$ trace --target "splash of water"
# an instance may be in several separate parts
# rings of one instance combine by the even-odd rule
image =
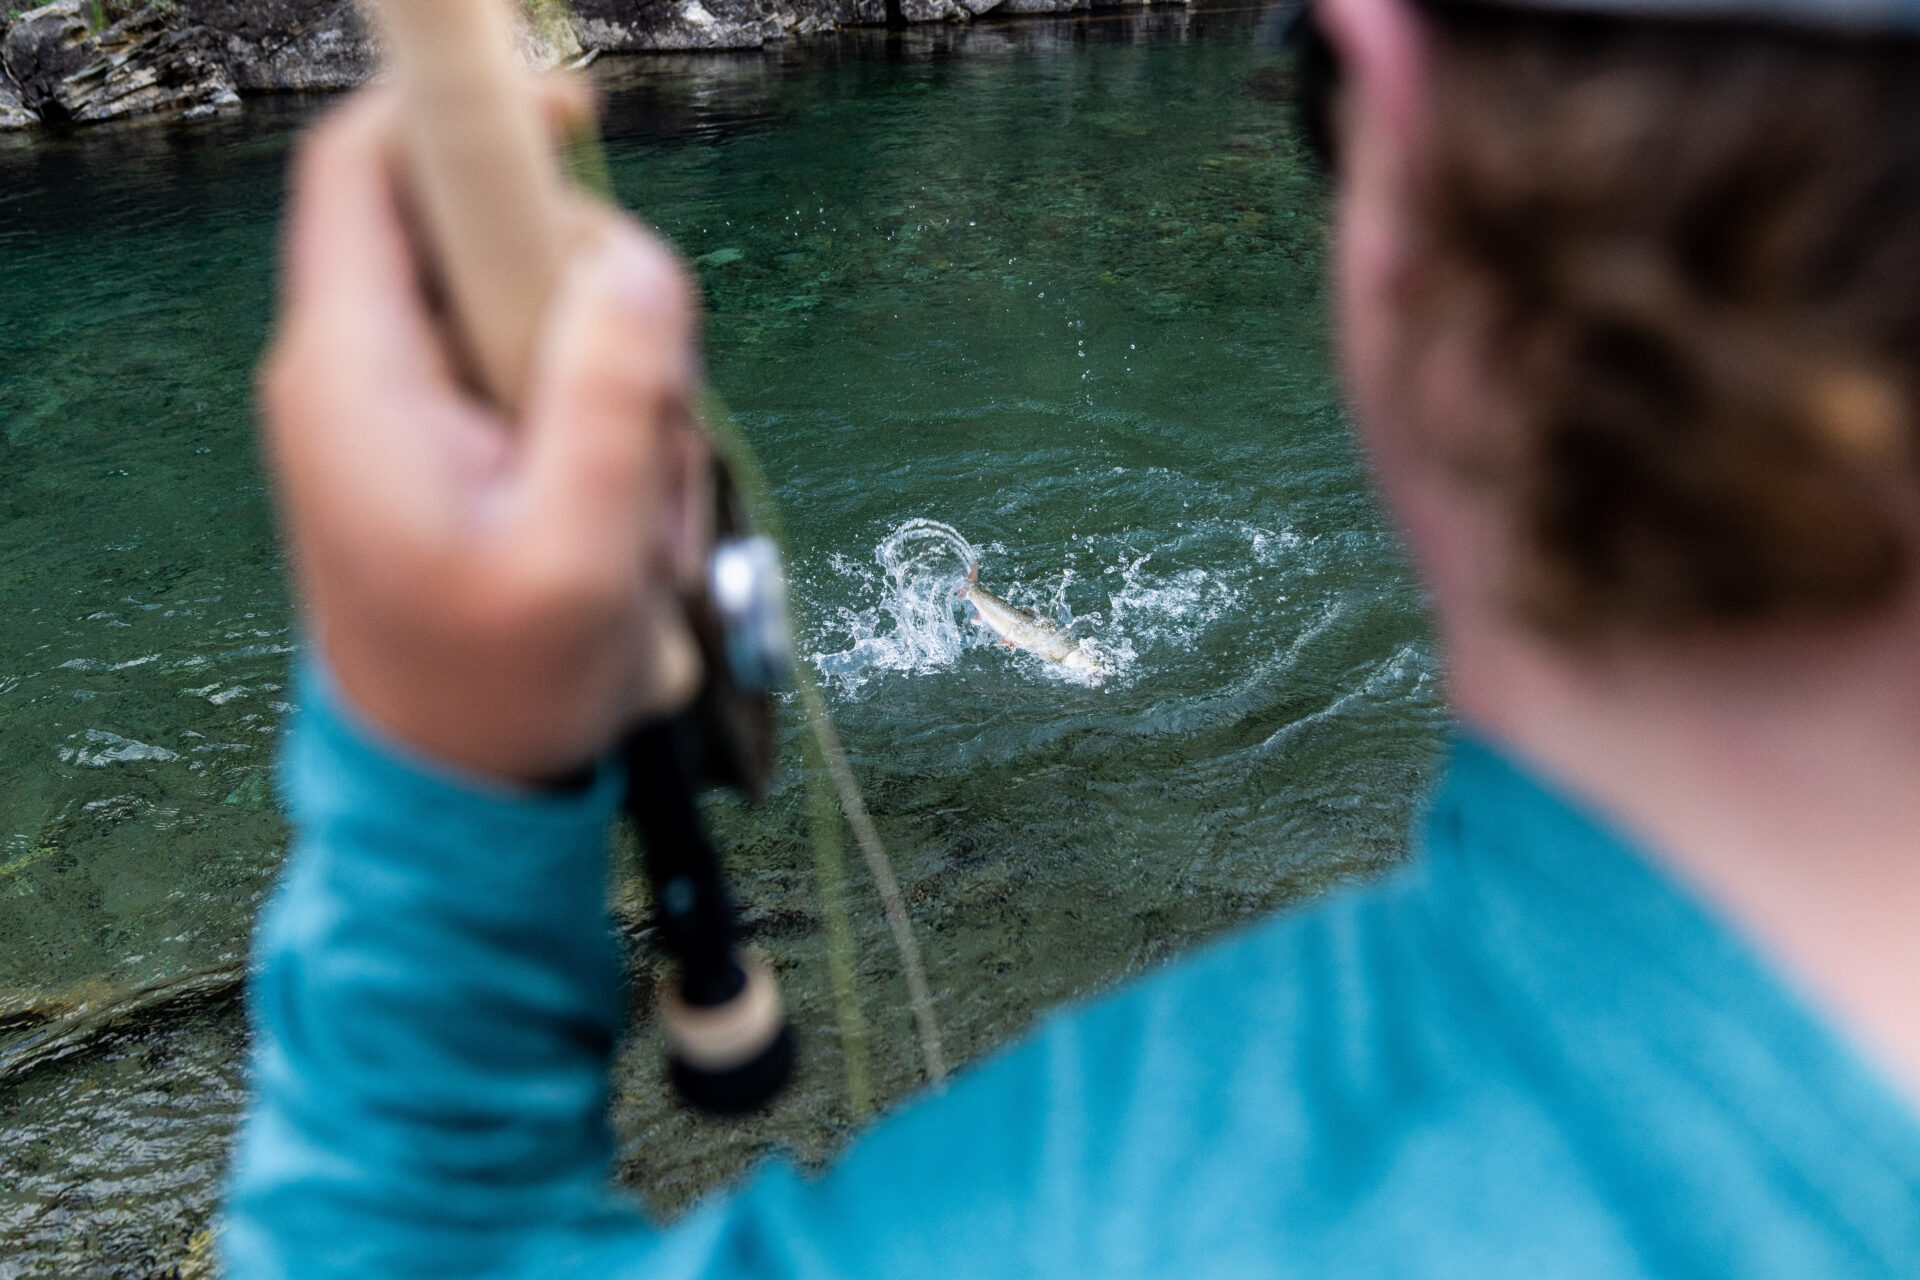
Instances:
[[[877,670],[923,673],[955,666],[965,648],[995,644],[992,633],[961,621],[967,611],[958,604],[968,571],[981,552],[953,527],[935,519],[913,518],[896,527],[877,544],[874,557],[882,573],[876,578],[866,570],[878,606],[864,609],[841,608],[838,623],[853,642],[848,649],[816,656],[821,672],[847,688],[857,687]],[[1116,650],[1086,637],[1087,627],[1075,621],[1066,593],[1077,575],[1068,567],[1046,598],[1015,583],[1001,588],[1072,630],[1100,665],[1098,670],[1075,669],[1033,660],[1033,670],[1049,678],[1084,684],[1099,684],[1134,655],[1128,645]],[[836,558],[835,570],[850,575],[860,571],[858,565]],[[1098,623],[1098,614],[1082,622]]]
[[[1312,546],[1292,529],[1265,529],[1236,520],[1208,519],[1181,525],[1152,549],[1142,549],[1131,534],[1076,534],[1063,551],[1064,563],[1056,576],[1022,582],[996,578],[991,563],[986,570],[995,590],[1015,604],[1030,607],[1066,626],[1102,669],[1094,676],[1023,654],[1005,655],[1029,677],[1070,683],[1126,685],[1150,672],[1181,666],[1208,631],[1248,609],[1282,605],[1313,576]],[[836,578],[854,583],[862,603],[839,606],[830,632],[846,638],[814,656],[820,672],[845,692],[886,671],[925,674],[957,666],[968,649],[997,646],[993,633],[967,623],[956,593],[978,555],[1002,551],[997,543],[977,548],[950,525],[919,517],[898,525],[875,545],[873,564],[838,555],[831,561]]]
[[[818,662],[825,675],[860,683],[871,670],[925,671],[954,665],[967,641],[956,616],[957,590],[978,554],[970,542],[949,524],[919,517],[897,526],[875,547],[875,557],[885,577],[877,610],[840,609],[840,622],[854,643],[842,652],[819,655]],[[834,566],[845,573],[855,567],[842,561]]]
[[[875,555],[887,578],[886,605],[895,622],[895,630],[909,666],[948,665],[957,659],[963,639],[955,619],[958,590],[979,553],[953,526],[932,519],[914,518],[895,528],[877,545]]]

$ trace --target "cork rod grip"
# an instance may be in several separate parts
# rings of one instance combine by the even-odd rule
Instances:
[[[449,298],[455,335],[481,389],[509,413],[522,409],[539,322],[563,266],[568,236],[567,181],[536,101],[533,82],[517,51],[509,0],[371,0],[385,43],[387,65],[402,100],[403,165],[430,257]]]

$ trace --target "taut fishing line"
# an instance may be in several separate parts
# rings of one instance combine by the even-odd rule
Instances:
[[[851,925],[844,896],[844,852],[840,837],[841,815],[853,832],[881,901],[907,987],[924,1069],[929,1083],[942,1084],[948,1070],[921,954],[890,859],[874,825],[813,673],[798,660],[788,666],[810,731],[803,743],[811,836],[823,906],[837,1021],[842,1041],[849,1100],[857,1117],[872,1110],[865,1026],[856,988]],[[785,562],[787,543],[775,500],[751,445],[719,397],[708,390],[701,408],[703,425],[759,528],[779,547]],[[831,793],[822,784],[822,774],[832,783]],[[590,152],[601,155],[596,140]]]

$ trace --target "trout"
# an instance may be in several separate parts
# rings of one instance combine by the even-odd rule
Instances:
[[[1104,675],[1103,669],[1093,655],[1056,622],[1029,609],[1017,607],[980,585],[978,581],[979,565],[977,559],[970,568],[959,598],[973,605],[976,611],[972,620],[993,630],[1007,647],[1031,652],[1069,669],[1085,672],[1096,679]]]

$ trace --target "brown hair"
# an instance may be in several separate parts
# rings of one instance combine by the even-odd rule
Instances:
[[[1449,5],[1430,9],[1435,40],[1431,170],[1422,216],[1436,323],[1444,291],[1460,287],[1492,302],[1491,340],[1522,416],[1496,474],[1514,489],[1524,529],[1517,587],[1522,608],[1536,621],[1567,637],[1671,631],[1862,611],[1891,600],[1907,579],[1914,553],[1894,495],[1914,482],[1920,396],[1920,43],[1860,42],[1768,29],[1551,15]]]

